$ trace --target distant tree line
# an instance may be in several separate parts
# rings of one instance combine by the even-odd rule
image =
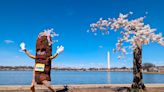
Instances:
[[[0,66],[0,70],[33,70],[33,67],[31,66]]]
[[[66,68],[53,67],[52,70],[63,70],[68,71],[66,70],[73,71],[106,71],[109,69],[105,68],[93,68],[95,67],[89,68],[78,68],[64,67]],[[33,70],[34,67],[32,66],[0,66],[0,70]],[[126,70],[127,71],[131,71],[132,69],[133,68],[128,68],[124,66],[125,67],[119,67],[121,68],[115,67],[111,68],[110,71],[122,71]],[[155,65],[151,63],[144,63],[142,67],[144,71],[145,70],[150,71],[150,67],[151,68],[155,67]]]

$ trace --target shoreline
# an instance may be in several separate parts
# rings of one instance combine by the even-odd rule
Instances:
[[[74,84],[70,85],[52,85],[55,90],[56,88],[57,92],[119,92],[115,90],[121,89],[125,90],[130,89],[131,84],[79,84],[75,85]],[[12,92],[10,91],[19,92],[30,92],[30,85],[13,85],[15,86],[11,85],[0,85],[0,92],[2,91],[3,92]],[[145,84],[146,88],[146,91],[143,92],[164,92],[164,84]],[[47,91],[49,92],[47,88],[42,85],[37,85],[36,88],[36,92],[43,92]],[[125,91],[119,91],[122,92],[127,92]]]
[[[89,71],[94,72],[134,72],[132,71],[115,71],[111,70],[113,71],[103,70],[89,70],[85,71],[79,70],[51,70],[54,71],[71,71],[84,72],[91,72]],[[164,72],[143,72],[143,74],[164,74]],[[32,70],[0,70],[1,71],[34,71]]]
[[[149,74],[164,74],[164,72],[144,72],[142,73]]]
[[[62,87],[67,86],[71,87],[80,88],[82,87],[83,88],[98,87],[110,87],[108,86],[113,87],[122,87],[122,86],[126,87],[130,87],[132,85],[130,84],[69,84],[67,85],[51,85],[54,87]],[[0,85],[0,89],[4,88],[13,87],[13,88],[16,87],[30,87],[30,85]],[[162,84],[157,83],[159,84],[152,83],[154,84],[145,84],[146,87],[164,87],[164,83]],[[38,85],[35,87],[40,87],[38,86],[43,87],[45,86],[42,85]]]

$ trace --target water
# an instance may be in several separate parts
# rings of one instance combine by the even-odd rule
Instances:
[[[131,84],[132,82],[133,76],[132,72],[108,72],[90,71],[53,71],[55,70],[51,71],[51,84],[57,85],[74,84]],[[31,84],[32,76],[32,71],[0,71],[0,85],[29,85]],[[144,83],[164,83],[164,74],[143,74]]]

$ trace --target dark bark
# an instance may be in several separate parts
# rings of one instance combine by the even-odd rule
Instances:
[[[141,43],[137,42],[136,45],[137,45],[133,52],[133,82],[131,87],[134,88],[141,89],[145,89],[145,86],[143,82],[142,69],[142,47]]]

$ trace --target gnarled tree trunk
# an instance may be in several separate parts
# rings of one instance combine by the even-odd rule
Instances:
[[[145,89],[145,86],[143,82],[142,69],[142,44],[140,42],[136,42],[137,46],[134,50],[133,53],[133,82],[131,87],[135,89]]]

